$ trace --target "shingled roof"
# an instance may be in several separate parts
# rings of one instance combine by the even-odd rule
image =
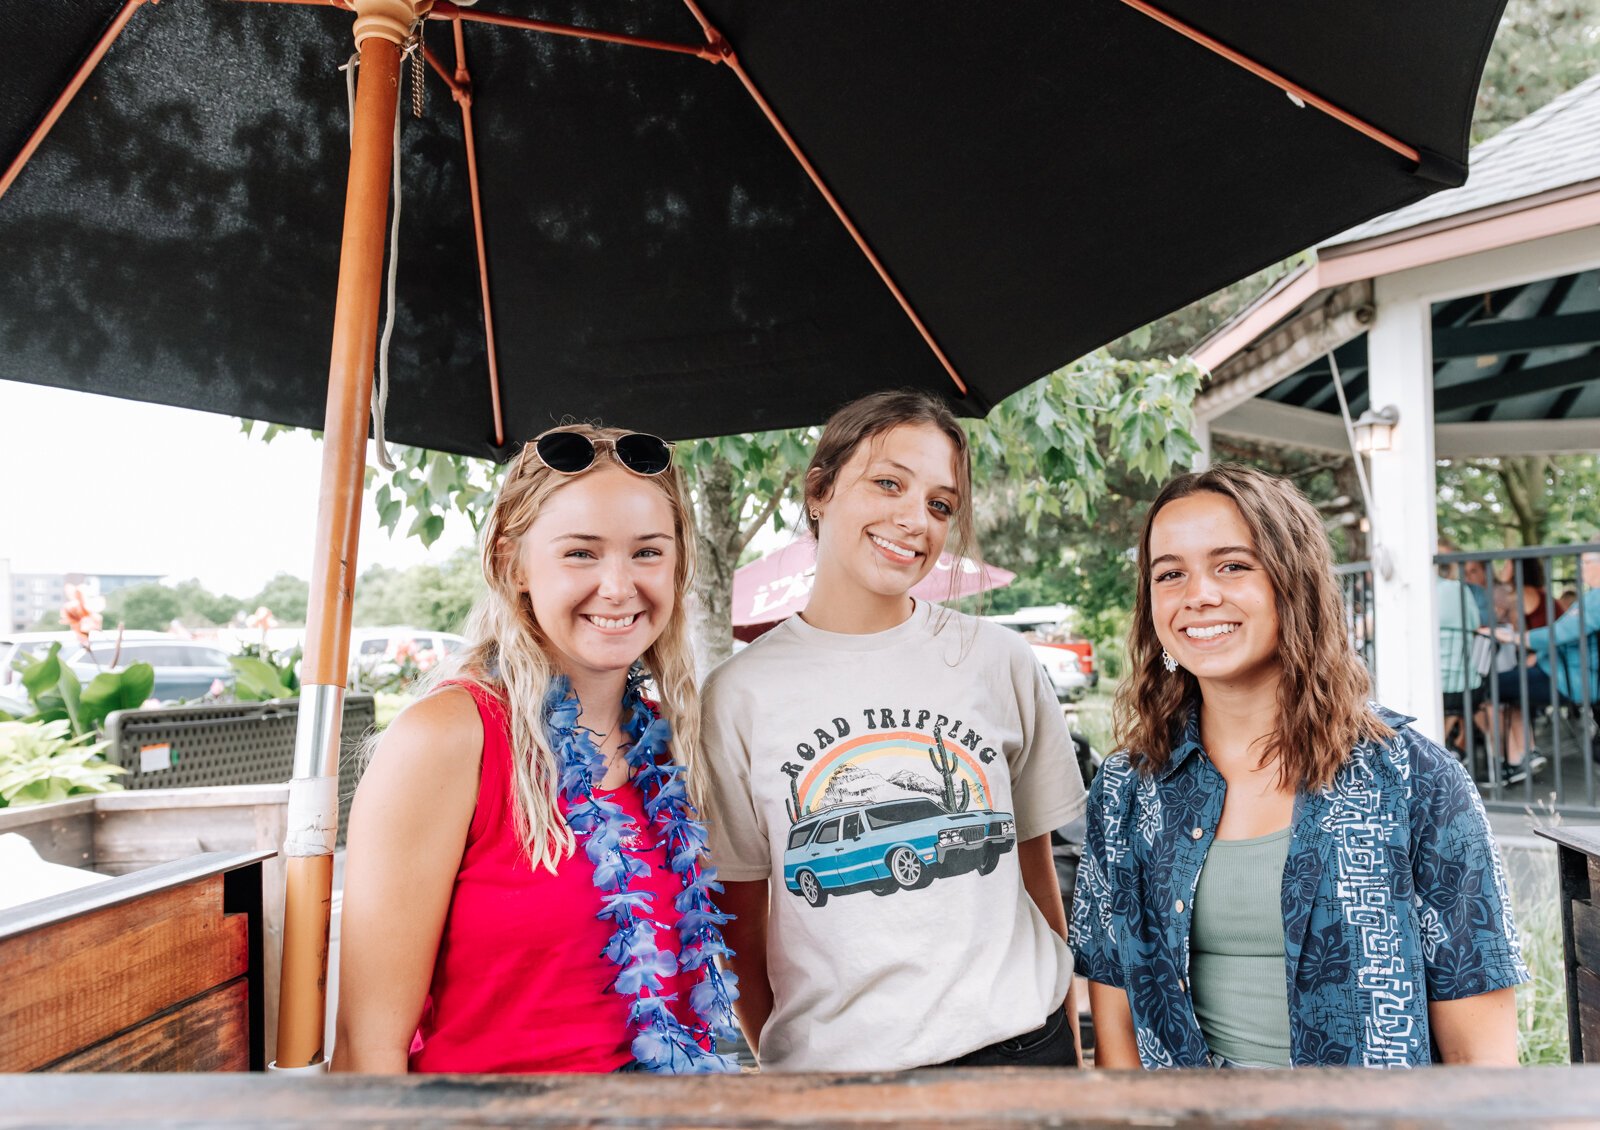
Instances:
[[[1440,192],[1350,229],[1320,245],[1325,250],[1410,228],[1600,179],[1600,73],[1596,75],[1470,150],[1468,183],[1458,188]]]

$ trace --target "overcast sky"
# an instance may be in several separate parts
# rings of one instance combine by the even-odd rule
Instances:
[[[149,573],[177,580],[195,576],[213,591],[248,597],[279,571],[308,578],[313,550],[321,445],[305,434],[281,435],[269,445],[243,435],[235,418],[4,381],[0,381],[0,559],[9,558],[13,572]],[[453,516],[443,538],[428,550],[413,539],[392,538],[379,527],[369,494],[360,542],[360,570],[376,563],[400,567],[447,556],[453,549],[472,543],[472,528],[460,515]]]

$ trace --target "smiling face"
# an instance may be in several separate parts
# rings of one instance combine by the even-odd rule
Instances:
[[[1259,558],[1249,529],[1233,500],[1207,490],[1170,501],[1155,515],[1149,534],[1151,608],[1156,636],[1180,666],[1191,672],[1202,685],[1237,687],[1277,678],[1279,626],[1274,589]]]
[[[514,574],[519,588],[528,593],[536,622],[554,651],[558,666],[575,682],[594,677],[625,674],[665,630],[675,602],[675,572],[678,554],[672,507],[659,486],[610,464],[572,478],[550,494],[517,544]]]
[[[948,539],[952,520],[963,501],[957,488],[956,449],[949,437],[933,425],[901,425],[863,441],[841,468],[828,497],[809,501],[810,508],[819,512],[817,582],[812,600],[854,596],[882,600],[899,600],[933,568]]]

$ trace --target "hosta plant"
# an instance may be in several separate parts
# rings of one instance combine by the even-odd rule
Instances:
[[[69,720],[61,719],[44,722],[0,721],[0,808],[64,800],[75,795],[120,790],[114,777],[127,771],[123,767],[106,762],[101,755],[106,742],[91,742],[88,736],[73,737]]]

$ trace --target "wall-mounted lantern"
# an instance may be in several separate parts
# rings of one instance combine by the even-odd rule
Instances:
[[[1368,455],[1375,452],[1392,450],[1393,434],[1399,420],[1399,409],[1392,404],[1379,409],[1368,408],[1353,424],[1356,450],[1361,454]]]

